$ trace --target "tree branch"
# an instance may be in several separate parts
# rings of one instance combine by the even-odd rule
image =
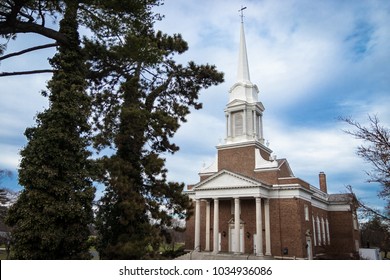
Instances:
[[[379,217],[384,220],[388,222],[390,222],[390,217],[386,216],[386,215],[379,212],[379,211],[368,206],[360,199],[357,198],[353,190],[352,186],[348,185],[346,188],[350,194],[354,195],[356,199],[358,206],[358,208],[362,208],[363,212],[367,214],[368,215],[373,215]]]
[[[20,33],[34,33],[39,34],[48,38],[54,39],[57,42],[62,44],[66,44],[68,41],[66,36],[58,31],[39,25],[35,23],[27,22],[21,22],[19,21],[12,25],[7,24],[7,22],[0,23],[0,35],[4,35]]]
[[[16,52],[2,56],[0,57],[0,61],[7,59],[11,57],[21,55],[30,52],[42,49],[47,48],[58,46],[58,44],[56,43],[50,43],[52,44],[47,44],[34,47],[30,48],[17,52]]]
[[[23,75],[37,74],[46,73],[52,73],[55,71],[51,69],[43,69],[41,70],[33,70],[29,71],[11,72],[0,72],[0,77],[12,76]]]

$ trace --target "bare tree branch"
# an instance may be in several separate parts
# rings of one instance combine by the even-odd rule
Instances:
[[[51,69],[43,69],[41,70],[33,70],[29,71],[11,72],[0,72],[0,77],[12,76],[25,75],[35,74],[48,73],[52,73],[55,71]]]
[[[56,43],[50,43],[52,44],[47,44],[34,47],[30,48],[17,52],[16,52],[2,56],[0,57],[0,61],[7,59],[11,57],[12,57],[24,54],[30,52],[42,49],[58,46],[58,44]]]
[[[345,187],[348,191],[350,193],[355,196],[356,200],[358,204],[358,208],[361,208],[365,215],[371,216],[373,215],[378,217],[388,222],[390,222],[390,217],[387,216],[381,213],[380,211],[370,207],[365,204],[361,199],[357,198],[357,197],[353,190],[352,186],[349,185]]]

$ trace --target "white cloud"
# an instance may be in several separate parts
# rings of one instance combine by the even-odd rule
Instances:
[[[264,117],[265,135],[277,155],[288,159],[295,174],[316,185],[318,172],[323,171],[328,174],[328,179],[335,188],[342,188],[344,184],[357,184],[365,180],[364,170],[368,168],[355,154],[356,141],[341,131],[342,124],[335,121],[336,116],[350,116],[364,123],[368,114],[377,114],[383,124],[389,126],[390,118],[388,111],[390,83],[388,76],[390,69],[390,30],[388,26],[390,5],[389,1],[311,1],[307,0],[277,1],[268,0],[260,1],[206,0],[192,1],[170,0],[157,9],[167,16],[156,27],[169,34],[180,33],[189,44],[189,51],[177,58],[182,63],[192,60],[198,63],[215,64],[219,70],[225,72],[225,83],[202,92],[201,100],[204,104],[204,109],[192,113],[185,124],[179,130],[174,140],[182,149],[167,159],[169,178],[188,183],[196,182],[198,172],[204,163],[211,164],[216,152],[215,147],[225,135],[224,107],[228,100],[228,90],[235,81],[238,55],[239,19],[238,9],[243,5],[248,7],[245,11],[245,27],[251,79],[260,89],[259,97],[266,108]],[[9,139],[20,137],[24,139],[23,133],[26,126],[34,125],[33,116],[47,106],[47,100],[39,95],[39,91],[45,88],[45,82],[49,77],[44,75],[35,77],[2,78],[0,117],[4,121],[0,123],[0,144],[9,145]],[[316,116],[309,109],[299,120],[283,112],[300,111],[303,106],[324,109],[320,103],[328,100],[336,100],[323,106],[334,106],[331,116],[321,112]],[[6,162],[14,164],[19,160],[17,150],[8,147]],[[41,52],[33,62],[40,61],[47,63]],[[20,61],[20,66],[32,65],[31,61]]]
[[[14,170],[18,168],[19,163],[20,159],[19,153],[20,149],[18,146],[5,144],[0,144],[0,149],[1,153],[0,160],[0,169]]]

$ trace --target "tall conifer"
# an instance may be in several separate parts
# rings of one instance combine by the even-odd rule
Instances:
[[[87,240],[89,236],[88,225],[93,222],[92,203],[94,195],[94,189],[89,178],[88,158],[91,154],[87,149],[89,142],[89,131],[88,118],[90,114],[90,100],[86,93],[86,71],[83,54],[80,47],[77,18],[77,1],[67,1],[64,16],[60,23],[60,32],[66,36],[67,43],[61,44],[56,55],[50,61],[54,71],[53,77],[48,84],[48,90],[44,93],[49,97],[50,107],[42,113],[38,114],[36,127],[28,128],[25,133],[28,140],[27,146],[21,151],[22,159],[19,171],[19,183],[25,187],[18,200],[9,211],[8,223],[14,227],[12,235],[14,257],[18,259],[85,259],[90,258]]]

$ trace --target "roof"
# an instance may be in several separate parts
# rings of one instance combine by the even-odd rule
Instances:
[[[331,202],[352,202],[353,200],[353,195],[349,193],[345,193],[341,194],[329,194],[328,201]]]

